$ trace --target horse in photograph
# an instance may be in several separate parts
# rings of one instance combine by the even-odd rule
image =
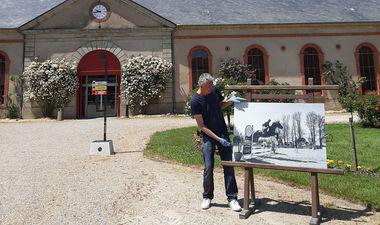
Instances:
[[[276,121],[269,125],[270,121],[269,119],[267,122],[263,124],[263,130],[256,131],[253,135],[253,142],[260,143],[262,148],[270,148],[273,153],[275,153],[275,151],[278,147],[281,141],[280,136],[281,131],[283,127],[279,121]]]

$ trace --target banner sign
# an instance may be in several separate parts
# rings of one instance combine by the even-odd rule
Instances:
[[[106,95],[107,93],[107,82],[105,81],[93,81],[92,84],[92,94],[95,95]]]

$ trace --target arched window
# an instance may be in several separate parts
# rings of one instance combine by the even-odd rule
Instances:
[[[251,68],[255,70],[256,79],[264,84],[269,82],[268,60],[268,56],[264,48],[258,45],[252,45],[245,49],[244,59],[245,63],[251,66]]]
[[[6,60],[4,56],[0,54],[0,105],[5,104],[5,86],[5,72]]]
[[[308,84],[308,79],[313,77],[314,81],[314,85],[321,85],[321,68],[318,50],[312,47],[308,47],[304,49],[303,54],[304,70],[304,74],[305,84]]]
[[[359,69],[360,76],[365,78],[366,79],[364,83],[362,85],[362,92],[365,93],[369,91],[376,91],[377,89],[377,75],[375,59],[375,54],[374,50],[376,51],[376,49],[373,49],[369,46],[367,45],[363,45],[358,48],[357,53],[357,58],[359,65]]]
[[[203,73],[211,73],[211,54],[209,50],[205,47],[201,46],[198,46],[193,48],[190,52],[188,57],[190,70],[190,80],[189,89],[191,90],[197,87],[198,80],[199,76]]]

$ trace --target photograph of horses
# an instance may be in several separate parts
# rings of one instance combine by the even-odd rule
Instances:
[[[233,160],[245,162],[270,164],[282,166],[286,166],[312,168],[327,168],[326,157],[325,113],[323,104],[315,103],[251,103],[243,102],[241,103],[236,103],[234,109],[234,127],[233,150]]]

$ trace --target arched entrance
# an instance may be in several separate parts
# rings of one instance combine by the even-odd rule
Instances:
[[[105,76],[104,61],[99,57],[103,53],[107,55],[108,63],[108,84],[107,91],[108,93],[107,116],[120,116],[120,92],[121,70],[121,65],[117,57],[109,51],[103,50],[94,50],[83,56],[78,65],[77,69],[77,73],[80,83],[77,93],[77,118],[94,118],[103,116],[103,104],[104,96],[96,96],[92,95],[92,89],[91,85],[93,81],[105,81],[104,74]]]

